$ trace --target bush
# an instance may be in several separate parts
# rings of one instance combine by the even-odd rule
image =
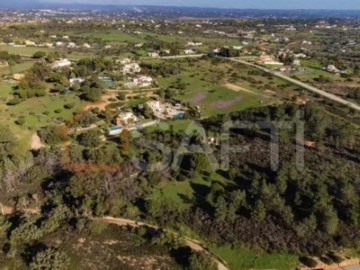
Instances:
[[[36,59],[44,58],[46,56],[46,52],[42,51],[38,51],[34,53],[33,58]]]
[[[20,117],[14,122],[18,125],[21,126],[25,124],[25,118],[24,117]]]
[[[344,259],[335,253],[334,252],[330,252],[326,255],[328,255],[328,257],[336,263],[341,263]]]
[[[14,98],[10,100],[7,102],[7,105],[12,106],[14,106],[20,103],[21,101],[21,99],[19,98]]]
[[[330,258],[326,256],[322,256],[324,257],[321,257],[321,261],[328,265],[330,265],[334,263],[334,261]]]
[[[67,269],[67,265],[69,264],[69,260],[65,254],[53,248],[48,248],[48,249],[38,252],[34,257],[32,261],[29,266],[31,270],[36,270],[40,269],[45,270],[56,270]]]
[[[309,257],[303,256],[305,257],[300,257],[299,259],[301,263],[308,267],[312,268],[317,266],[317,262],[313,259]]]
[[[100,138],[101,132],[98,130],[91,130],[89,131],[81,134],[77,137],[78,143],[86,147],[97,147],[100,143],[101,142]]]
[[[217,267],[214,261],[207,255],[203,253],[197,252],[191,255],[189,259],[189,269],[192,270],[215,270],[218,268]]]
[[[65,104],[64,107],[66,109],[72,109],[75,105],[75,103],[67,103],[69,104]]]
[[[39,131],[39,135],[41,138],[46,144],[55,145],[64,141],[67,139],[67,134],[68,130],[64,127],[48,126],[47,127],[41,128]]]

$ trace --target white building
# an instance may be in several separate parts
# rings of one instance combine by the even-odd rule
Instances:
[[[66,59],[61,59],[56,61],[51,65],[52,69],[56,69],[64,67],[71,66],[71,64],[72,64],[70,60]]]
[[[76,84],[81,84],[85,82],[85,79],[81,78],[71,78],[70,80],[69,78],[70,86],[72,86]]]
[[[149,57],[153,57],[154,58],[159,57],[159,53],[157,52],[150,52],[148,53]]]
[[[139,118],[132,112],[121,112],[116,119],[116,123],[119,127],[120,126],[123,124],[127,125],[133,123],[135,123],[139,121]]]
[[[58,47],[63,47],[64,46],[64,42],[59,41],[55,43],[55,46]]]
[[[37,45],[34,41],[26,40],[25,41],[25,45],[28,46],[37,46]]]
[[[67,47],[70,48],[77,48],[78,46],[73,42],[69,42]]]
[[[125,64],[130,64],[132,62],[130,58],[124,58],[122,59],[118,59],[116,60],[116,64],[127,65]]]
[[[87,49],[90,49],[91,47],[91,45],[87,43],[85,43],[81,46]]]
[[[200,42],[189,42],[188,41],[187,46],[192,46],[196,47],[201,46],[204,44]]]
[[[124,75],[129,74],[133,74],[141,72],[141,68],[139,64],[137,63],[128,63],[130,64],[125,64],[123,67],[122,71]]]
[[[149,87],[152,86],[153,82],[153,78],[149,76],[147,76],[143,75],[145,76],[140,76],[136,78],[133,78],[131,82],[125,83],[125,87],[130,88],[141,87],[141,88],[145,87]]]
[[[185,51],[184,49],[184,54],[189,55],[196,54],[194,53],[196,52],[191,49],[186,49]]]

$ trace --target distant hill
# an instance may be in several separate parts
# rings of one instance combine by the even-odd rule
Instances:
[[[242,16],[263,17],[279,16],[286,17],[300,17],[304,18],[309,17],[360,17],[360,10],[278,10],[274,9],[270,10],[250,9],[230,9],[210,8],[188,7],[164,6],[129,5],[99,4],[66,3],[46,3],[39,0],[14,0],[10,1],[0,1],[0,9],[61,9],[84,10],[115,11],[126,11],[141,14],[145,16],[150,14],[154,15],[171,16],[182,17],[180,16],[199,17],[238,17]]]

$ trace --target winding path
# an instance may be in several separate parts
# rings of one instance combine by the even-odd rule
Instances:
[[[122,226],[129,226],[135,228],[144,226],[147,227],[152,228],[156,230],[160,230],[161,228],[157,226],[146,223],[124,218],[118,218],[108,216],[104,217],[90,217],[91,220],[95,221],[100,222]],[[203,246],[203,244],[197,240],[189,238],[185,238],[185,244],[194,251],[203,252],[212,257],[214,261],[217,265],[219,270],[229,270],[224,261],[216,255]],[[33,214],[41,214],[40,208],[27,208],[15,209],[11,207],[3,206],[0,202],[0,212],[4,215],[9,215],[17,211]],[[178,234],[173,232],[176,237]]]

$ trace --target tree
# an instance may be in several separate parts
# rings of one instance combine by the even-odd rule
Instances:
[[[119,137],[119,146],[122,153],[122,154],[127,155],[129,153],[130,143],[130,134],[128,130],[126,129],[124,129],[121,133]]]
[[[252,215],[253,220],[257,221],[258,222],[262,222],[266,217],[266,210],[263,202],[259,200],[259,201],[256,202],[253,210]]]
[[[46,57],[46,52],[42,51],[38,51],[34,53],[33,56],[34,59],[38,59]]]
[[[215,270],[217,269],[217,265],[216,264],[211,258],[209,255],[205,254],[202,252],[195,252],[191,254],[189,260],[189,270]]]
[[[207,155],[204,153],[195,153],[190,155],[190,170],[192,170],[196,172],[204,173],[208,173],[212,171],[212,168]]]
[[[100,144],[101,140],[100,137],[101,133],[99,130],[95,129],[83,133],[78,136],[77,139],[79,143],[80,144],[86,147],[96,147]]]
[[[333,234],[337,231],[339,220],[337,215],[333,208],[330,206],[326,206],[320,211],[319,212],[319,222],[322,228],[325,232],[329,234]]]
[[[6,217],[1,214],[0,215],[0,236],[4,234],[10,229],[11,225],[11,224],[7,219]]]
[[[65,253],[59,251],[53,248],[47,248],[46,250],[38,252],[33,259],[29,266],[31,270],[61,270],[66,269],[67,266],[69,262],[69,260]]]
[[[5,126],[0,125],[0,160],[3,158],[7,157],[10,155],[14,154],[14,151],[16,146],[16,142],[14,134],[12,133],[10,129]]]
[[[217,198],[215,205],[215,216],[216,220],[221,221],[225,221],[227,214],[227,205],[225,199],[221,196]]]

